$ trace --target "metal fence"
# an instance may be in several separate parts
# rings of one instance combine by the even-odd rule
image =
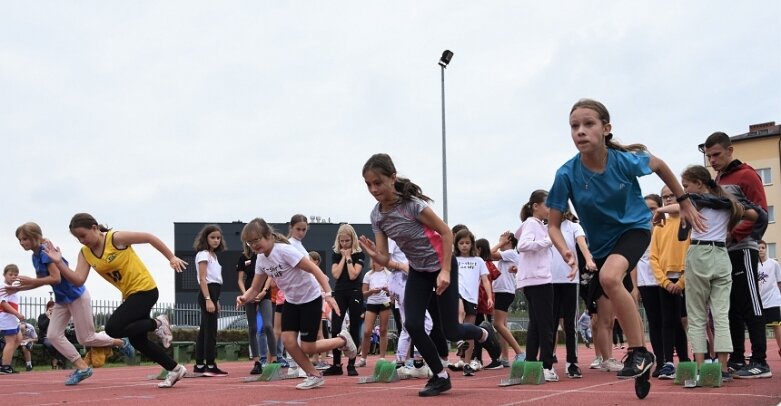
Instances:
[[[197,327],[200,323],[200,307],[196,304],[184,304],[157,302],[150,312],[150,316],[155,317],[161,314],[166,314],[171,324],[178,327]],[[92,300],[91,303],[93,314],[93,318],[96,328],[100,329],[103,327],[110,316],[122,303],[122,301],[114,300]],[[20,307],[19,311],[29,320],[36,321],[39,315],[45,312],[47,302],[51,299],[36,297],[20,297]],[[236,317],[244,316],[246,312],[242,309],[237,311],[233,306],[224,306],[220,311],[220,317]]]

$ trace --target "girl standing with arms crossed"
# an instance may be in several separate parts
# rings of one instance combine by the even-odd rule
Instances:
[[[685,264],[686,274],[686,304],[688,316],[688,332],[691,339],[693,353],[698,366],[702,365],[708,350],[706,342],[706,328],[708,321],[708,304],[712,315],[714,326],[714,348],[722,368],[722,377],[728,381],[732,377],[728,370],[727,358],[733,350],[729,327],[730,294],[732,287],[732,267],[726,247],[726,240],[728,235],[744,216],[744,208],[712,179],[707,169],[701,166],[689,166],[681,176],[686,193],[685,200],[693,202],[704,217],[707,225],[707,230],[692,230],[690,244],[686,254]],[[669,204],[657,210],[657,215],[674,213],[680,210],[679,205]],[[757,212],[750,209],[745,211],[745,219],[752,221],[757,220]]]
[[[55,300],[47,330],[48,340],[55,349],[72,363],[76,369],[66,380],[65,385],[74,385],[91,376],[93,371],[82,358],[74,346],[65,336],[65,330],[68,323],[72,318],[78,342],[86,347],[118,347],[125,356],[133,358],[135,351],[126,338],[124,340],[112,338],[104,332],[96,333],[94,323],[90,295],[85,286],[76,286],[61,276],[59,268],[44,251],[48,243],[45,243],[40,226],[32,221],[18,227],[15,234],[22,248],[32,252],[32,261],[36,274],[35,278],[23,276],[17,278],[20,283],[16,290],[28,290],[47,285],[51,286],[55,296]],[[68,263],[63,257],[62,262]]]
[[[344,224],[339,227],[334,243],[332,258],[332,276],[336,280],[334,290],[334,298],[339,305],[341,315],[334,312],[332,316],[331,336],[336,337],[342,329],[345,314],[349,314],[350,320],[349,331],[353,340],[360,345],[361,333],[361,316],[364,311],[362,283],[360,277],[363,268],[365,256],[358,243],[358,237],[353,227],[348,224]],[[333,350],[333,365],[323,372],[323,375],[342,375],[341,352],[338,348]],[[355,364],[355,356],[348,358],[347,372],[349,376],[358,376]]]
[[[628,336],[629,350],[622,370],[617,373],[619,378],[635,378],[643,375],[643,379],[636,382],[637,397],[646,397],[650,387],[645,374],[654,366],[655,357],[645,349],[642,324],[636,303],[622,281],[644,253],[650,241],[651,214],[644,203],[637,178],[655,172],[681,201],[681,216],[684,223],[691,224],[696,230],[704,230],[703,222],[670,169],[663,161],[650,154],[643,145],[623,146],[613,141],[609,114],[603,103],[583,98],[572,107],[569,118],[572,139],[579,153],[562,166],[557,172],[546,203],[550,207],[549,232],[554,245],[573,270],[570,276],[576,275],[575,257],[564,241],[561,230],[562,218],[570,200],[580,216],[598,272],[598,290],[594,297],[606,296],[612,303],[613,308]]]
[[[391,302],[388,293],[388,286],[391,272],[373,261],[370,271],[365,274],[363,281],[363,293],[367,301],[364,323],[365,326],[362,344],[362,351],[363,357],[361,361],[362,366],[366,364],[366,358],[369,351],[372,329],[375,324],[375,322],[379,317],[379,331],[380,335],[379,346],[379,358],[385,360],[387,349],[387,341],[388,323],[391,312]]]
[[[486,342],[488,346],[498,350],[498,344],[493,327],[487,321],[480,326],[458,323],[458,275],[456,261],[452,254],[453,244],[453,235],[448,226],[433,211],[427,203],[432,200],[424,195],[419,187],[407,179],[397,177],[395,166],[388,154],[375,154],[364,165],[362,173],[367,189],[378,202],[371,214],[372,227],[375,234],[375,243],[364,236],[360,239],[364,251],[375,261],[386,267],[391,259],[388,253],[388,238],[393,239],[408,259],[409,273],[405,291],[405,325],[414,343],[433,373],[425,388],[419,392],[419,396],[436,396],[452,388],[450,378],[443,366],[434,343],[425,330],[424,324],[426,309],[430,312],[434,326],[431,334],[443,334],[451,341],[469,339]]]
[[[164,381],[158,384],[158,388],[170,388],[185,376],[187,371],[183,365],[179,365],[158,345],[148,340],[147,333],[153,331],[160,337],[164,347],[169,347],[172,339],[169,323],[166,315],[161,315],[154,319],[150,319],[150,313],[159,296],[157,286],[149,271],[133,249],[134,244],[150,244],[169,260],[169,264],[174,271],[182,272],[188,264],[176,256],[158,237],[148,233],[125,231],[115,231],[99,224],[91,214],[79,213],[73,216],[69,226],[71,234],[83,245],[79,253],[75,271],[70,270],[59,250],[51,243],[47,244],[45,252],[57,266],[62,277],[76,286],[83,286],[89,274],[91,268],[122,293],[123,302],[111,315],[105,326],[106,333],[113,337],[128,337],[132,345],[140,352],[166,369],[168,373]]]
[[[549,209],[544,203],[548,193],[543,190],[536,190],[531,195],[529,200],[523,207],[521,211],[522,224],[517,232],[518,243],[517,248],[519,254],[516,277],[518,287],[522,288],[528,304],[529,323],[526,353],[528,361],[534,361],[541,360],[543,365],[543,374],[546,382],[557,382],[559,378],[553,367],[553,353],[554,329],[558,322],[558,318],[554,318],[553,298],[554,294],[551,270],[551,255],[550,248],[552,244],[546,227],[542,220],[548,219]]]
[[[14,291],[9,289],[13,284],[19,273],[18,267],[14,264],[10,264],[4,267],[3,275],[4,279],[4,285],[0,290],[0,334],[4,335],[5,343],[2,353],[2,362],[0,366],[0,374],[12,374],[16,372],[12,367],[13,356],[20,342],[19,329],[19,323],[24,321],[25,317],[18,311],[19,307],[19,300],[18,296]]]
[[[196,237],[193,247],[197,253],[195,259],[198,277],[199,289],[198,301],[201,312],[201,320],[195,348],[195,365],[193,372],[211,377],[220,376],[228,376],[227,372],[220,370],[217,366],[215,361],[216,351],[217,323],[219,315],[219,301],[222,284],[222,268],[216,253],[226,250],[221,230],[219,226],[211,224],[204,227]]]
[[[274,278],[279,288],[285,292],[286,300],[282,316],[282,339],[286,349],[298,366],[307,373],[306,379],[295,387],[302,390],[315,388],[323,385],[324,379],[306,356],[340,347],[349,358],[355,358],[356,348],[351,336],[345,332],[334,338],[321,340],[317,339],[321,319],[322,303],[324,298],[339,315],[339,309],[325,275],[310,259],[308,255],[293,247],[284,236],[277,233],[260,217],[249,222],[242,231],[241,239],[258,254],[254,278],[251,286],[243,295],[236,297],[237,308],[253,299],[269,277]]]
[[[499,241],[491,250],[491,259],[498,262],[498,268],[501,274],[492,284],[495,295],[495,305],[493,325],[503,339],[501,348],[503,359],[508,361],[508,346],[512,347],[515,354],[513,361],[524,361],[526,356],[522,349],[513,336],[507,325],[507,317],[510,306],[514,301],[516,289],[516,278],[518,259],[518,253],[516,249],[518,241],[512,233],[508,231],[500,236]],[[506,366],[510,366],[509,360]]]

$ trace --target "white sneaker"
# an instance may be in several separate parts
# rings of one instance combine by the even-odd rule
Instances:
[[[624,367],[623,363],[619,362],[615,358],[611,358],[602,362],[600,366],[600,370],[610,372],[617,372],[621,371]]]
[[[425,379],[431,378],[433,376],[432,372],[428,366],[424,364],[422,367],[418,368],[413,367],[409,369],[408,373],[410,377]]]
[[[603,359],[601,356],[597,356],[592,362],[589,367],[591,369],[600,369],[603,361]]]
[[[556,382],[560,381],[558,376],[553,368],[549,369],[543,369],[544,378],[546,382]]]
[[[322,386],[324,383],[324,379],[319,376],[307,376],[305,380],[301,383],[295,386],[298,389],[304,390],[316,388]]]
[[[475,359],[473,359],[469,364],[471,368],[475,371],[478,371],[482,369],[482,365],[479,360]]]
[[[155,318],[160,322],[160,326],[155,330],[155,334],[160,338],[164,348],[169,348],[173,339],[169,321],[166,315],[162,314]]]
[[[298,378],[307,378],[308,375],[307,375],[306,371],[302,370],[304,369],[299,367],[297,368],[298,372]]]
[[[366,358],[361,358],[356,362],[355,366],[358,367],[365,367],[367,364]]]
[[[355,358],[357,355],[357,349],[355,344],[351,336],[347,330],[342,330],[338,336],[345,340],[345,344],[338,349],[343,352],[346,358],[351,359]]]
[[[167,375],[164,381],[158,384],[158,388],[171,388],[180,380],[186,375],[187,371],[183,365],[179,364],[174,370],[168,371]]]

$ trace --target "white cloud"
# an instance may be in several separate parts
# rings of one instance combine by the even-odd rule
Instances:
[[[556,168],[575,153],[568,134],[567,115],[573,102],[582,97],[598,98],[610,108],[616,135],[621,141],[645,143],[677,172],[688,164],[703,162],[695,147],[711,132],[745,133],[749,124],[781,119],[777,20],[781,5],[773,1],[752,2],[750,7],[723,1],[675,2],[411,2],[375,3],[358,2],[143,2],[7,4],[0,20],[0,132],[3,136],[3,215],[0,226],[7,236],[0,249],[3,261],[21,263],[29,273],[29,258],[14,241],[14,228],[33,219],[74,258],[78,246],[65,227],[73,213],[87,211],[118,229],[150,231],[173,245],[173,221],[243,221],[259,215],[282,222],[295,212],[331,217],[335,221],[366,222],[373,203],[360,178],[360,167],[373,152],[389,152],[402,175],[409,176],[436,200],[435,209],[441,212],[440,73],[436,62],[444,48],[456,53],[446,75],[450,223],[463,222],[492,242],[501,231],[517,226],[519,209],[533,189],[549,187]],[[140,252],[161,285],[162,301],[173,299],[173,278],[164,260],[151,249],[141,248]],[[117,298],[119,293],[93,275],[89,284],[95,298]],[[657,192],[662,182],[650,177],[640,181],[646,192]]]

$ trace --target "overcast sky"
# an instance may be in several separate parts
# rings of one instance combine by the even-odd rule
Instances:
[[[456,54],[446,72],[446,90],[449,223],[465,223],[479,236],[494,241],[503,230],[517,228],[519,210],[534,189],[550,187],[555,170],[576,152],[569,135],[568,114],[573,103],[584,96],[602,101],[610,109],[615,137],[624,143],[643,142],[678,173],[687,165],[703,163],[696,146],[714,131],[741,134],[753,123],[781,120],[781,2],[771,1],[708,1],[490,2],[460,1],[325,2],[233,1],[156,1],[4,2],[0,4],[0,133],[2,137],[2,203],[0,257],[4,263],[20,263],[23,273],[33,274],[29,256],[16,242],[14,228],[26,221],[37,221],[73,263],[79,246],[66,228],[73,213],[85,211],[117,230],[151,231],[173,247],[173,222],[249,220],[259,215],[273,222],[286,222],[294,212],[329,217],[334,222],[367,222],[374,202],[361,178],[361,167],[371,154],[385,151],[393,157],[400,175],[409,177],[435,199],[434,210],[442,213],[440,70],[436,63],[445,48]],[[161,301],[173,301],[173,274],[163,257],[150,248],[137,248],[161,287]],[[94,274],[87,281],[93,298],[120,299],[119,292]],[[643,193],[658,192],[663,183],[654,175],[642,179]],[[47,296],[47,288],[26,295]]]

